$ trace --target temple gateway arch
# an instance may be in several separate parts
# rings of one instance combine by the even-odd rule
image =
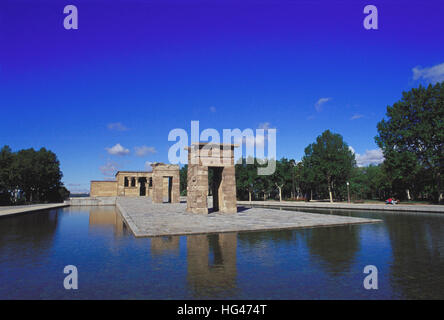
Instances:
[[[230,213],[237,213],[235,169],[234,162],[234,148],[239,146],[232,144],[194,143],[187,147],[188,153],[187,194],[187,211],[200,214],[208,214],[209,212]],[[209,184],[212,186],[213,203],[210,209],[208,202]],[[209,182],[209,176],[213,178]]]

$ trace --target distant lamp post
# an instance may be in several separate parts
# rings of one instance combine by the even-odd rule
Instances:
[[[348,201],[349,204],[350,202],[350,193],[349,186],[349,182],[346,182],[347,186]]]

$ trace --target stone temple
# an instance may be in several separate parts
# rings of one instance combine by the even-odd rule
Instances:
[[[199,214],[207,214],[213,212],[232,214],[237,212],[235,171],[234,158],[234,148],[239,146],[232,144],[198,143],[194,143],[186,148],[188,152],[187,191],[187,212]],[[161,163],[152,163],[153,171],[117,171],[115,181],[91,181],[90,197],[150,197],[153,203],[180,203],[180,181],[179,166]],[[207,196],[212,195],[212,199]]]
[[[161,203],[165,202],[175,203],[179,203],[180,191],[179,166],[160,163],[152,163],[153,171],[119,171],[115,174],[116,179],[112,181],[91,181],[90,194],[91,197],[114,197],[118,196],[131,197],[151,197],[153,203]]]
[[[237,213],[236,192],[235,167],[234,162],[234,148],[239,145],[228,144],[193,143],[188,149],[187,198],[187,211],[192,213],[205,214],[209,213],[208,203],[209,185],[209,172],[212,172],[212,180],[210,183],[212,186],[213,204],[212,211],[222,213]]]
[[[215,261],[231,261],[230,265],[235,265],[235,258],[232,254],[229,243],[233,243],[235,249],[236,243],[229,240],[236,239],[236,234],[216,237],[201,236],[206,233],[228,233],[246,231],[276,230],[325,226],[381,222],[381,220],[308,213],[289,210],[277,210],[269,208],[243,208],[237,213],[234,149],[239,145],[206,143],[194,143],[188,146],[187,197],[187,204],[179,202],[180,181],[179,166],[160,163],[154,163],[152,172],[121,171],[117,172],[115,181],[91,181],[91,199],[71,199],[70,205],[74,201],[81,205],[115,205],[121,218],[136,237],[157,237],[191,235],[196,235],[195,240],[188,239],[190,246],[186,248],[192,256],[188,268],[202,275],[209,274],[206,269],[209,260],[205,255],[199,259],[192,247],[200,247],[204,253],[213,250]],[[153,252],[164,247],[172,249],[179,245],[179,239],[165,243],[159,238],[151,242]],[[90,217],[91,221],[98,224],[107,224],[115,222],[117,217],[107,217],[98,212]],[[210,248],[206,242],[207,238],[213,245],[217,239],[217,246]],[[230,275],[221,273],[220,280]],[[120,222],[117,230],[123,230],[123,226]],[[202,282],[209,281],[203,277]]]

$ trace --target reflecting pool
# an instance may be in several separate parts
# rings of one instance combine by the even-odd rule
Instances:
[[[444,299],[444,216],[435,214],[383,213],[357,211],[303,210],[327,214],[336,214],[383,219],[383,223],[277,231],[146,238],[134,238],[114,207],[70,207],[53,210],[0,218],[0,299],[431,299]],[[63,284],[66,275],[62,271],[67,264],[77,266],[79,277],[79,290],[65,290]],[[363,272],[365,265],[375,265],[378,269],[378,290],[366,290],[362,284],[366,276]]]

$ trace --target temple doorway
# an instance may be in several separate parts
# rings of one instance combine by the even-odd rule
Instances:
[[[140,188],[139,187],[140,192],[139,195],[142,196],[146,196],[146,189],[147,179],[146,177],[142,177],[138,179],[139,184]]]

